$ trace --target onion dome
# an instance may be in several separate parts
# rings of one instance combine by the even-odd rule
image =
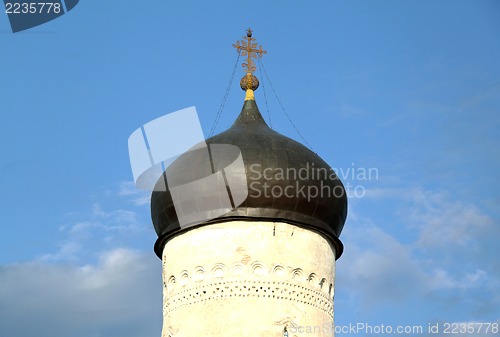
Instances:
[[[233,146],[240,151],[242,160],[241,168],[231,172],[246,182],[245,196],[239,202],[235,202],[236,196],[225,175],[221,183],[232,196],[230,209],[222,214],[210,214],[211,210],[204,210],[206,220],[183,226],[178,217],[171,186],[194,181],[211,174],[220,167],[232,162],[232,154],[225,152],[226,158],[221,159],[222,163],[214,163],[213,153],[207,169],[203,163],[205,157],[200,149],[191,151],[180,157],[167,169],[176,174],[171,174],[165,189],[153,191],[151,199],[151,216],[158,238],[155,247],[155,252],[160,258],[166,242],[172,237],[197,227],[223,222],[238,221],[260,221],[283,222],[310,229],[319,233],[328,239],[335,248],[337,259],[342,254],[343,246],[339,238],[347,216],[347,198],[344,186],[331,167],[315,153],[303,145],[269,128],[258,109],[253,93],[255,83],[253,74],[247,73],[242,80],[242,87],[246,92],[246,98],[239,116],[229,129],[206,140],[208,149],[221,144]],[[208,189],[203,186],[195,193],[209,200],[218,200],[220,190]],[[157,181],[159,185],[164,177]]]

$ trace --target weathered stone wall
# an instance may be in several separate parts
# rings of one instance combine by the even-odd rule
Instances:
[[[173,238],[165,246],[162,256],[164,288],[163,311],[164,319],[162,336],[202,337],[211,336],[264,337],[283,336],[286,326],[289,336],[332,336],[335,265],[335,252],[333,246],[321,235],[303,228],[281,222],[255,222],[239,221],[215,224],[194,229]],[[300,332],[298,326],[315,330],[315,334]]]

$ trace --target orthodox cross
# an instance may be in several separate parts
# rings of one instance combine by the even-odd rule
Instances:
[[[254,63],[253,59],[256,59],[267,53],[257,42],[252,42],[256,40],[256,39],[252,37],[252,29],[248,28],[246,37],[244,36],[242,40],[236,42],[233,46],[241,56],[247,56],[247,61],[241,65],[246,68],[246,72],[252,74],[256,69],[255,63]]]

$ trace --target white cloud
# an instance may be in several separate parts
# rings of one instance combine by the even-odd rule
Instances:
[[[154,254],[152,247],[156,236],[147,215],[120,206],[116,207],[95,203],[86,211],[66,214],[66,223],[58,227],[63,238],[58,244],[55,252],[42,254],[30,262],[7,265],[0,265],[0,336],[30,337],[34,336],[47,337],[98,337],[103,336],[138,337],[161,336],[162,309],[161,262]],[[125,247],[142,248],[146,243],[151,248],[147,254]],[[110,205],[117,201],[111,200]]]
[[[474,245],[479,244],[478,239],[493,234],[496,230],[493,219],[482,213],[477,206],[458,201],[450,201],[444,192],[432,193],[428,192],[424,199],[420,198],[415,200],[415,204],[413,208],[408,210],[407,215],[410,224],[418,228],[420,233],[420,237],[417,244],[424,248],[438,249],[452,245],[464,247],[468,245]]]
[[[347,248],[339,263],[338,281],[336,286],[340,289],[350,291],[361,301],[361,305],[365,308],[372,308],[374,304],[385,302],[399,302],[408,298],[414,290],[419,288],[423,281],[425,276],[418,264],[412,257],[410,248],[402,244],[393,236],[373,224],[366,223],[350,229],[343,239]]]
[[[448,271],[440,268],[435,268],[429,275],[427,279],[427,285],[430,290],[443,290],[441,289],[449,290],[447,289],[456,290],[468,290],[466,289],[488,286],[489,274],[483,270],[478,269],[473,272],[465,273],[462,277],[458,279],[452,277]]]
[[[136,337],[159,336],[161,332],[162,297],[161,292],[161,263],[153,253],[145,254],[120,248],[100,253],[99,262],[92,265],[78,266],[66,264],[49,264],[38,261],[14,265],[0,266],[0,336],[30,337],[34,336],[49,337],[76,337],[105,336]]]
[[[346,248],[343,257],[338,261],[337,288],[348,292],[351,299],[355,299],[358,306],[367,310],[376,305],[391,303],[407,303],[410,312],[417,301],[422,309],[427,305],[430,312],[437,306],[453,305],[453,309],[461,308],[464,313],[490,315],[499,311],[494,304],[500,302],[500,271],[498,259],[499,248],[496,241],[500,235],[500,226],[490,217],[480,210],[479,206],[451,199],[447,193],[413,188],[409,189],[368,189],[366,195],[367,199],[357,200],[355,217],[350,217],[342,236]],[[363,207],[378,199],[385,200],[383,204],[392,203],[391,219],[385,219],[383,224],[377,222],[364,216]]]

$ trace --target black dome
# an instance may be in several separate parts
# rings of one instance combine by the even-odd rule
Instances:
[[[316,154],[301,144],[269,128],[262,117],[254,100],[246,100],[239,116],[232,126],[227,130],[206,140],[206,144],[230,144],[236,146],[241,152],[248,186],[248,195],[242,203],[230,211],[211,220],[199,223],[184,229],[180,226],[169,188],[163,191],[154,190],[151,199],[151,213],[154,226],[159,238],[155,245],[155,252],[160,258],[165,243],[172,236],[195,227],[229,220],[250,221],[260,220],[269,221],[282,221],[317,231],[329,239],[335,247],[337,259],[342,254],[343,246],[338,238],[342,230],[347,214],[347,199],[344,187],[329,165]],[[195,152],[187,154],[189,161],[194,163],[187,171],[185,165],[177,169],[183,180],[194,180],[196,176],[200,176],[200,172],[193,174],[192,170],[202,170],[197,163],[199,155]],[[177,159],[172,165],[175,171]],[[212,172],[201,172],[205,176]],[[209,190],[200,193],[210,194]]]

